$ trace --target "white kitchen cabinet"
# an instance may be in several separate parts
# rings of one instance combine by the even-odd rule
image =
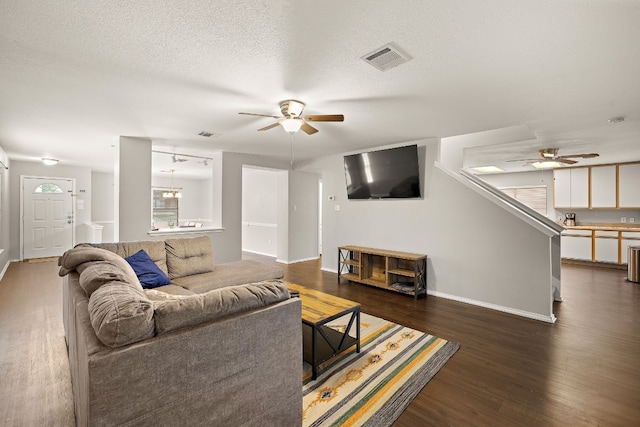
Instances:
[[[591,208],[610,208],[615,209],[617,206],[617,165],[608,165],[606,166],[595,166],[591,167],[591,174],[590,178],[591,188]]]
[[[595,231],[594,247],[595,245],[594,261],[601,262],[618,263],[618,232],[614,231]]]
[[[589,231],[584,233],[584,235],[579,235],[582,233],[570,234],[569,235],[563,234],[561,237],[561,257],[580,260],[592,261],[592,241],[591,232]]]
[[[619,208],[640,208],[640,163],[632,163],[628,164],[619,164]]]
[[[554,169],[554,207],[559,208],[589,208],[589,168],[585,167],[577,168]]]

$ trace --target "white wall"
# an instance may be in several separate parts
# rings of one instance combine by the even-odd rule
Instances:
[[[274,257],[277,256],[278,238],[278,194],[277,179],[278,171],[244,167],[242,178],[243,187],[242,192],[242,250]]]
[[[118,169],[119,173],[116,177],[116,185],[114,193],[118,201],[116,205],[117,215],[114,219],[118,225],[115,238],[121,241],[148,240],[147,232],[151,229],[151,177],[152,143],[150,139],[142,138],[125,137],[121,136],[119,142]]]
[[[438,140],[418,141],[424,199],[396,200],[369,200],[347,201],[342,155],[328,157],[306,165],[307,170],[322,171],[323,192],[335,196],[337,200],[323,204],[323,269],[336,272],[337,255],[332,256],[340,245],[357,245],[386,249],[428,254],[428,291],[433,294],[549,321],[552,317],[550,252],[552,248],[551,240],[530,225],[466,187],[443,171],[432,166],[438,152]],[[335,211],[335,205],[339,205],[340,211]]]
[[[319,208],[318,201],[318,182],[320,178],[318,174],[295,171],[289,171],[289,198],[288,202],[289,216],[289,237],[288,241],[289,253],[288,262],[291,263],[318,258],[318,212]]]
[[[76,209],[76,216],[75,243],[85,241],[85,222],[91,221],[92,211],[92,190],[91,169],[82,167],[69,166],[59,163],[53,166],[47,166],[39,162],[29,162],[13,160],[9,172],[9,179],[10,183],[9,194],[10,247],[10,259],[16,260],[21,258],[20,249],[20,231],[21,227],[20,214],[20,176],[31,176],[75,178],[76,182],[76,201],[83,200],[84,209]]]
[[[91,192],[92,196],[91,205],[92,217],[91,221],[99,225],[103,225],[102,236],[102,242],[114,242],[114,173],[94,172],[91,173],[92,181],[92,188]]]
[[[5,165],[3,167],[0,163],[0,280],[9,264],[10,256],[10,216],[9,203],[10,197],[9,193],[10,189],[10,179],[9,170],[5,167],[12,167],[8,158],[1,146],[0,149],[0,162]]]

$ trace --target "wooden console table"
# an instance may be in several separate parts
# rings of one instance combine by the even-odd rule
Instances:
[[[340,246],[338,250],[338,283],[343,278],[352,281],[396,292],[413,295],[416,300],[421,294],[426,296],[427,260],[428,255],[385,250],[355,246]]]

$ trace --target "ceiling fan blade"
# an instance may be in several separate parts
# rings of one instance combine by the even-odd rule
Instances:
[[[530,161],[535,162],[533,161],[538,161],[541,159],[512,159],[510,160],[505,160],[505,162],[520,162],[524,161],[526,162]]]
[[[343,122],[344,120],[344,115],[340,114],[335,114],[331,115],[311,115],[302,117],[306,120],[318,122]]]
[[[263,117],[267,117],[276,119],[280,119],[283,117],[279,116],[271,115],[254,113],[240,112],[237,114],[246,115],[256,116]]]
[[[555,161],[566,164],[574,164],[578,163],[577,161],[565,158],[560,157],[556,157],[558,158],[550,159],[550,161]]]
[[[599,157],[599,154],[597,153],[584,153],[580,154],[568,155],[559,156],[556,158],[592,158]]]
[[[263,131],[271,129],[280,125],[279,121],[268,126],[264,127],[260,129],[257,130],[259,131]]]
[[[311,135],[317,132],[318,132],[318,130],[307,123],[305,122],[303,122],[300,129],[309,135]]]

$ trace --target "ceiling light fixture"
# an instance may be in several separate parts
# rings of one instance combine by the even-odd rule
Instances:
[[[171,189],[168,191],[163,192],[162,197],[165,198],[181,198],[182,194],[176,189],[174,189],[174,181],[173,183],[174,169],[170,170],[171,174]]]
[[[616,124],[621,123],[625,121],[625,117],[623,116],[618,116],[620,117],[615,117],[608,120],[609,123],[612,124]]]
[[[532,166],[538,169],[543,169],[559,167],[563,166],[564,165],[560,162],[554,161],[540,161],[542,162],[537,162],[531,163]]]
[[[299,131],[302,125],[302,121],[301,119],[293,118],[287,118],[289,119],[284,119],[279,122],[287,133],[295,133]]]
[[[42,162],[46,165],[50,166],[55,165],[59,162],[59,160],[51,158],[43,157],[42,160]]]

